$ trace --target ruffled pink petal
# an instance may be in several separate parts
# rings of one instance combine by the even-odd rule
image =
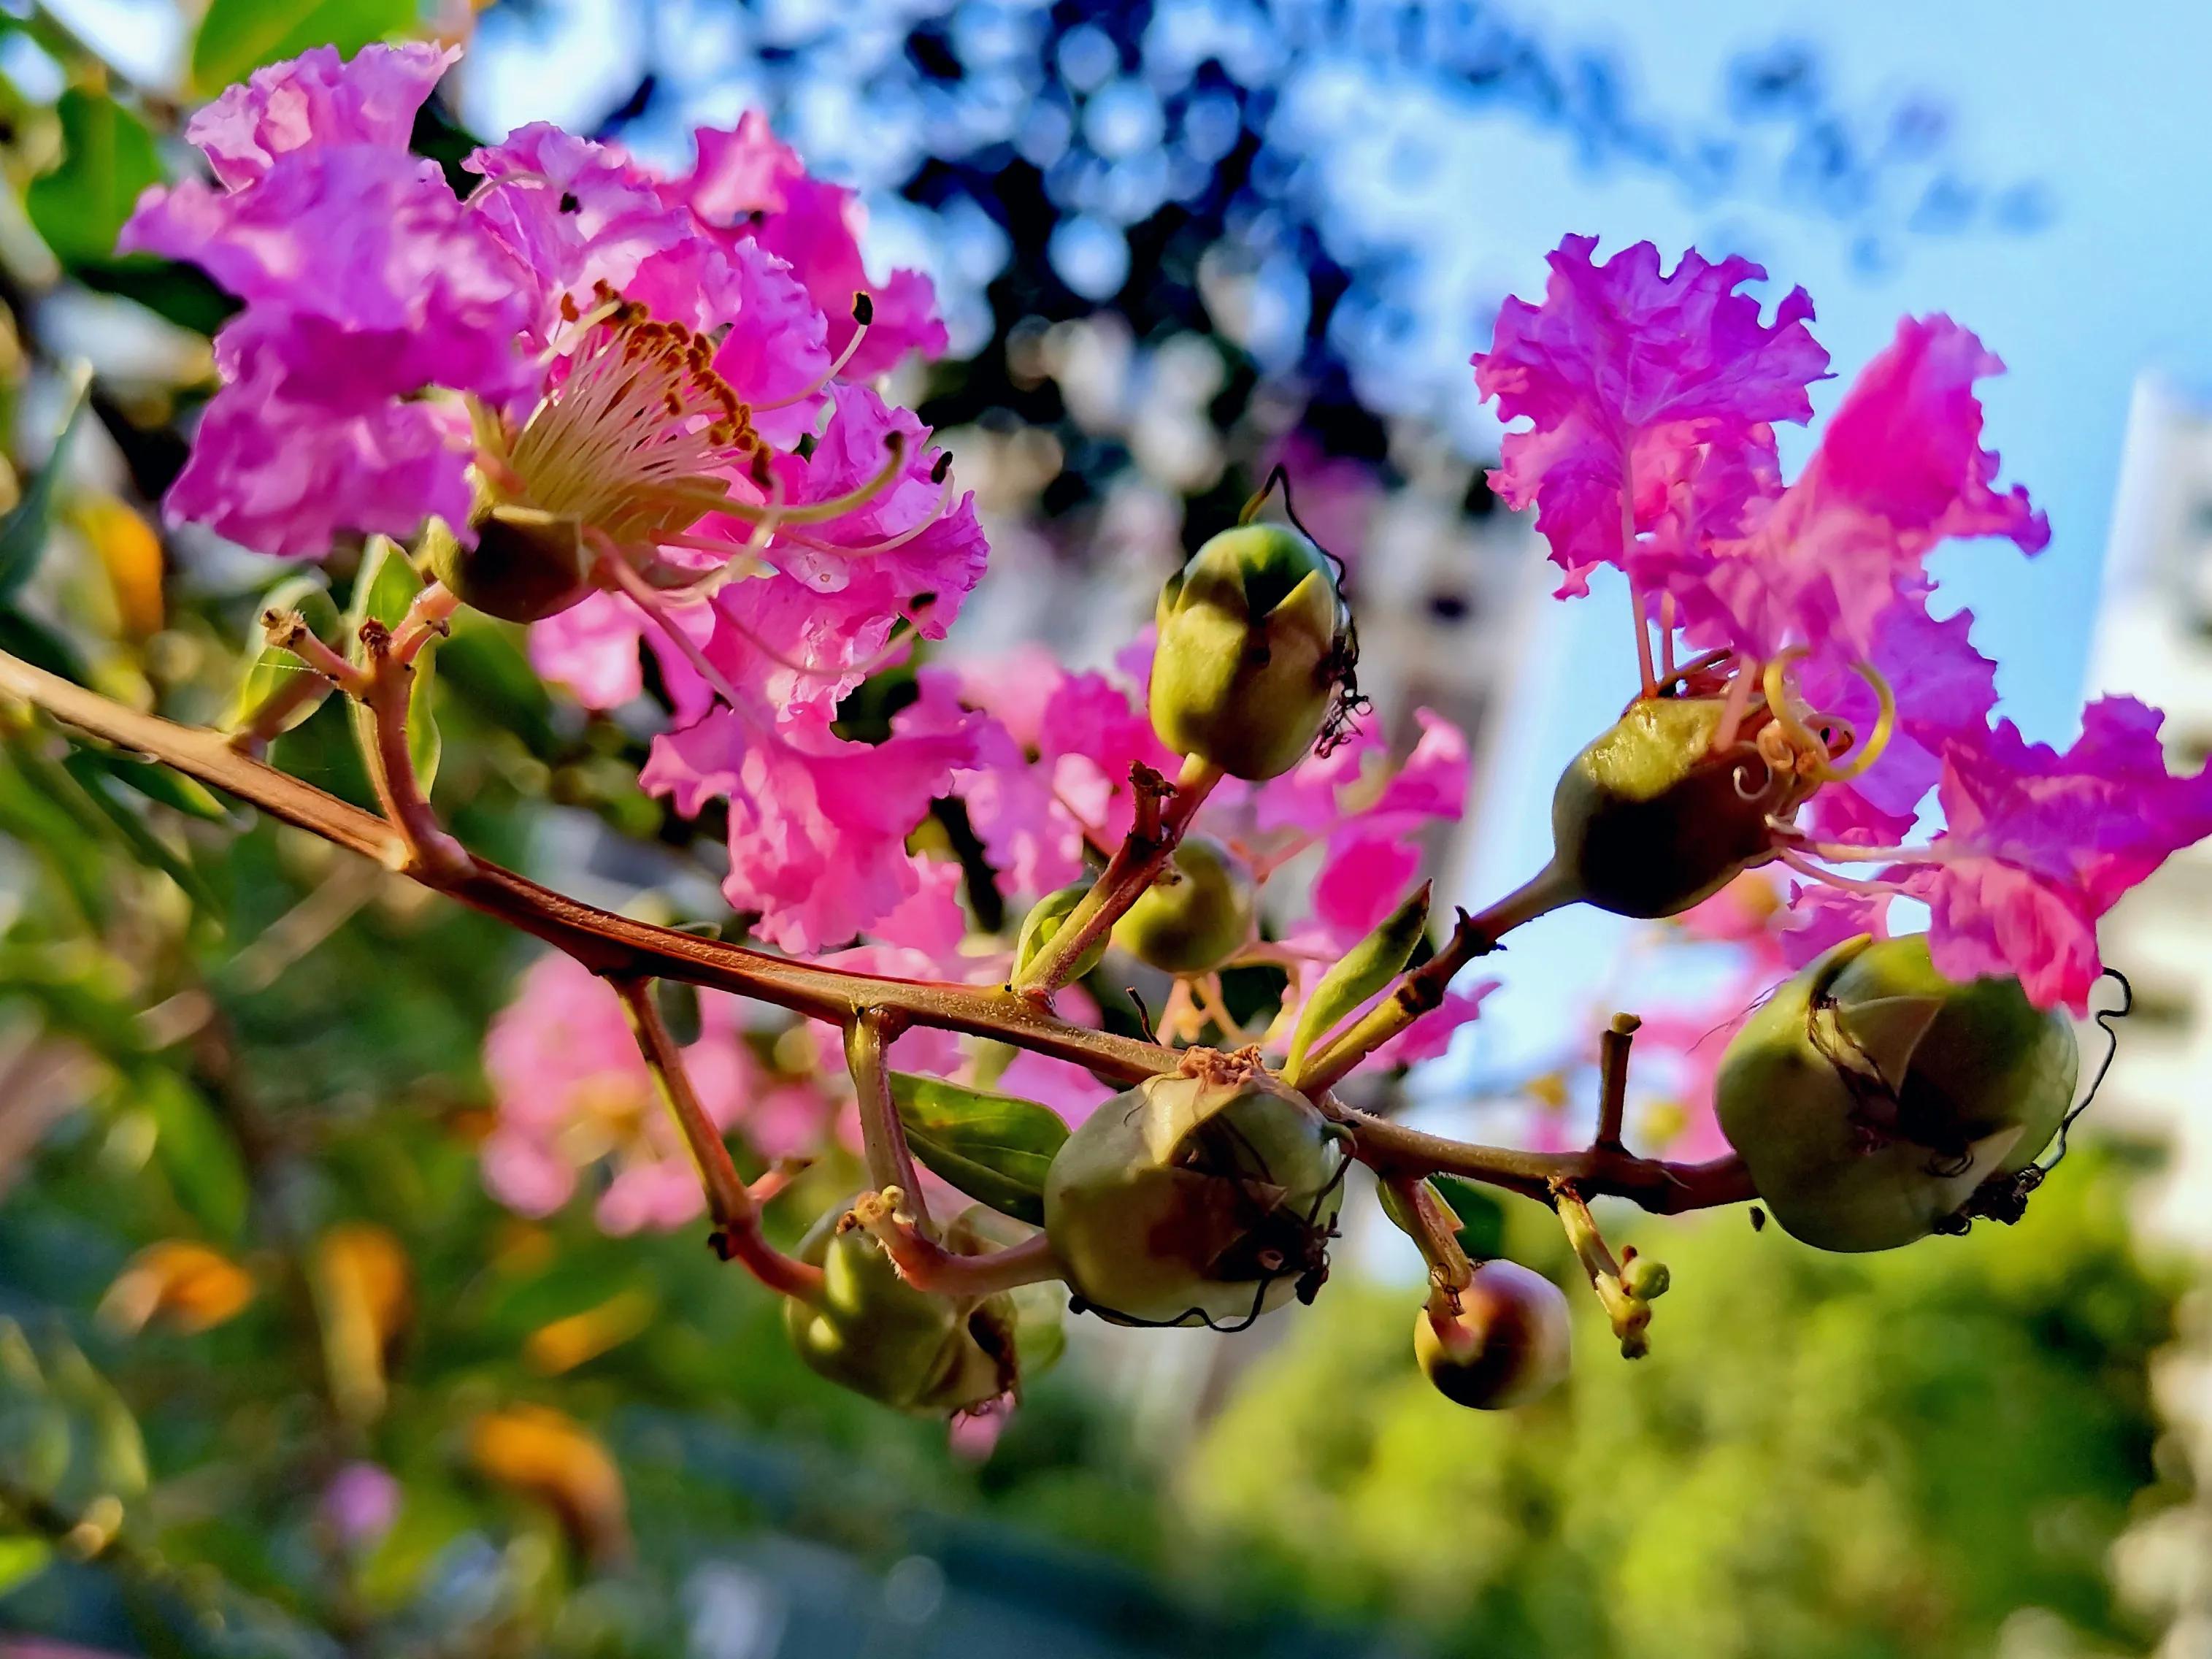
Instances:
[[[1499,312],[1491,350],[1474,358],[1479,391],[1497,399],[1504,420],[1529,419],[1531,429],[1507,434],[1491,483],[1512,507],[1538,506],[1539,526],[1566,574],[1562,592],[1585,592],[1588,571],[1600,564],[1625,565],[1631,550],[1624,532],[1651,530],[1668,505],[1667,483],[1690,471],[1689,453],[1699,447],[1771,445],[1771,423],[1811,418],[1808,385],[1826,374],[1828,358],[1805,326],[1813,308],[1802,289],[1791,291],[1765,323],[1756,300],[1734,290],[1765,272],[1739,257],[1710,264],[1692,249],[1663,276],[1656,246],[1640,242],[1600,265],[1592,258],[1595,238],[1571,236],[1549,258],[1552,271],[1541,307],[1510,298]]]
[[[874,378],[896,366],[911,350],[932,359],[944,353],[950,339],[936,309],[934,289],[926,276],[899,270],[881,285],[870,281],[857,240],[863,215],[852,191],[793,173],[782,179],[783,208],[766,215],[752,234],[757,241],[797,271],[829,322],[831,352],[842,353],[854,333],[854,305],[856,293],[866,292],[872,299],[872,319],[865,339],[844,372],[854,381]]]
[[[247,316],[231,328],[250,328],[260,353],[283,363],[295,399],[348,407],[441,386],[504,401],[536,374],[517,349],[515,335],[531,308],[516,263],[465,215],[434,164],[398,152],[355,147],[289,153],[249,188],[226,193],[194,182],[147,191],[118,240],[120,252],[148,252],[197,264],[248,306]]]
[[[368,46],[347,64],[331,46],[312,47],[296,58],[257,70],[246,82],[228,88],[187,122],[185,137],[205,154],[220,183],[234,190],[261,179],[282,155],[313,146],[366,145],[399,152],[407,149],[416,112],[444,73],[461,55],[459,48],[410,43]]]
[[[694,131],[696,158],[692,172],[666,186],[671,194],[685,204],[702,222],[720,228],[734,227],[752,215],[781,213],[787,206],[786,187],[803,177],[805,168],[794,150],[775,137],[765,114],[747,111],[733,131],[700,127]]]
[[[2039,1006],[2063,1004],[2080,1012],[2100,969],[2094,938],[2094,922],[2176,850],[2212,835],[2212,768],[2185,777],[2168,774],[2159,735],[2163,715],[2131,698],[2107,697],[2085,710],[2081,735],[2066,753],[2026,742],[2008,721],[1976,739],[1959,738],[1945,746],[1939,794],[1948,826],[1934,844],[1938,861],[1911,870],[1905,885],[1932,909],[1931,948],[1946,973],[2006,971],[2017,975]]]
[[[1313,913],[1338,951],[1349,950],[1404,900],[1415,884],[1423,859],[1418,845],[1397,836],[1354,831],[1334,838],[1312,891]]]
[[[826,712],[775,720],[763,704],[741,710],[720,706],[688,727],[657,738],[640,781],[649,793],[669,795],[681,812],[695,815],[709,798],[728,799],[731,869],[723,890],[734,908],[758,913],[760,935],[787,951],[812,952],[848,941],[895,909],[915,890],[920,881],[905,851],[905,840],[936,796],[949,792],[954,772],[975,761],[975,738],[963,725],[940,731],[919,730],[903,715],[895,721],[892,737],[879,745],[847,742],[832,733]]]
[[[635,1163],[619,1170],[595,1206],[595,1218],[603,1231],[620,1237],[646,1231],[671,1231],[691,1223],[705,1212],[704,1193],[698,1176],[687,1162],[670,1159]]]
[[[865,488],[886,469],[895,434],[903,447],[903,463],[890,482],[850,512],[775,538],[766,556],[786,573],[815,592],[817,605],[848,617],[885,620],[908,614],[927,638],[940,638],[983,572],[988,550],[969,495],[958,495],[940,512],[945,485],[933,475],[942,453],[927,445],[927,430],[908,410],[891,408],[867,386],[840,386],[830,422],[809,458],[789,458],[779,466],[788,500],[796,505],[837,500]]]
[[[1477,981],[1469,991],[1447,990],[1440,1006],[1419,1018],[1412,1025],[1375,1050],[1370,1062],[1385,1067],[1412,1065],[1442,1057],[1447,1053],[1458,1030],[1478,1018],[1482,1002],[1500,986],[1498,981]]]
[[[1894,342],[1865,368],[1826,427],[1807,468],[1748,537],[1715,546],[1709,572],[1675,587],[1691,636],[1766,657],[1798,641],[1862,658],[1875,652],[1882,622],[1897,599],[1925,592],[1925,557],[1947,538],[2003,535],[2030,554],[2047,544],[2049,526],[2020,488],[2001,495],[1991,488],[1999,461],[1981,446],[1982,411],[1972,382],[2003,368],[1972,333],[1941,315],[1901,322]]]
[[[242,375],[220,389],[203,410],[190,456],[164,501],[171,521],[201,523],[247,548],[278,557],[321,558],[341,532],[383,533],[406,541],[434,514],[458,521],[470,507],[468,432],[457,410],[425,403],[374,402],[349,410],[301,403],[289,395],[292,382],[275,358],[263,357],[242,364]]]
[[[500,1203],[520,1215],[536,1218],[550,1214],[561,1208],[575,1190],[577,1170],[555,1155],[547,1145],[517,1130],[503,1127],[494,1130],[479,1148],[479,1166],[486,1190]]]

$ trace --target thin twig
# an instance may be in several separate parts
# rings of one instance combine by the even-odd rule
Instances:
[[[1139,763],[1130,769],[1135,811],[1131,830],[1097,880],[1013,982],[1014,989],[1038,1000],[1047,999],[1073,976],[1075,966],[1154,883],[1205,799],[1224,775],[1220,769],[1194,757],[1188,757],[1164,808],[1160,799],[1167,787],[1158,774]]]
[[[980,1297],[1030,1285],[1065,1279],[1065,1267],[1054,1251],[1048,1235],[1041,1231],[1018,1244],[975,1255],[958,1254],[928,1238],[900,1218],[899,1212],[912,1202],[908,1195],[897,1188],[863,1194],[854,1203],[851,1218],[880,1240],[902,1279],[924,1291],[955,1297]]]
[[[865,1156],[871,1179],[878,1190],[903,1192],[908,1212],[903,1218],[926,1237],[933,1236],[926,1200],[920,1188],[919,1176],[895,1101],[884,1055],[889,1022],[882,1010],[869,1010],[847,1024],[843,1036],[847,1064],[855,1089]]]
[[[720,1133],[699,1102],[678,1046],[662,1018],[649,980],[625,976],[612,981],[656,1089],[674,1120],[697,1169],[716,1229],[713,1242],[726,1259],[736,1260],[769,1289],[810,1302],[818,1302],[823,1291],[822,1269],[783,1255],[769,1243],[761,1230],[759,1206],[737,1170]]]
[[[1624,1152],[1622,1138],[1629,1057],[1634,1033],[1640,1026],[1640,1020],[1632,1013],[1615,1014],[1609,1029],[1600,1036],[1601,1085],[1598,1121],[1593,1142],[1596,1148],[1612,1152]]]

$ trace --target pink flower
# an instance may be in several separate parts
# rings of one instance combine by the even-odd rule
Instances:
[[[1905,888],[1931,908],[1930,945],[1938,970],[1958,980],[1995,972],[2016,974],[2038,1006],[2063,1005],[2080,1013],[2100,970],[2094,925],[2124,892],[2150,875],[2172,852],[2212,834],[2212,768],[2185,778],[2168,775],[2158,733],[2164,716],[2129,697],[2106,697],[2088,705],[2081,735],[2065,754],[2025,742],[2010,721],[2000,722],[1983,743],[1946,745],[1939,793],[1948,826],[1933,845],[1935,860],[1909,874]]]
[[[495,1197],[526,1216],[546,1215],[568,1201],[581,1171],[606,1164],[613,1174],[596,1207],[600,1225],[611,1233],[679,1227],[702,1212],[704,1198],[687,1152],[658,1097],[614,991],[568,957],[556,954],[541,958],[525,975],[515,999],[494,1021],[485,1042],[484,1063],[496,1103],[499,1123],[481,1150],[483,1179]],[[725,999],[702,995],[702,1037],[685,1050],[686,1067],[708,1118],[725,1129],[737,1121],[753,1088],[752,1066]]]
[[[1869,660],[1893,691],[1897,722],[1887,745],[1869,771],[1848,782],[1824,787],[1811,804],[1811,824],[1823,840],[1892,844],[1909,835],[1922,804],[1937,782],[1942,747],[1956,740],[1976,741],[1986,731],[1996,702],[1995,663],[1974,649],[1969,640],[1972,613],[1965,611],[1941,622],[1930,618],[1922,598],[1916,594],[1892,605],[1878,622]],[[1807,698],[1825,714],[1849,721],[1862,741],[1875,730],[1878,716],[1875,696],[1866,682],[1826,655],[1809,663],[1802,684]]]
[[[205,154],[220,183],[234,190],[257,181],[284,155],[312,145],[359,144],[397,152],[408,147],[416,112],[444,73],[461,56],[459,48],[411,43],[365,52],[348,65],[331,46],[312,48],[295,59],[256,70],[246,83],[232,86],[187,122],[185,137]]]
[[[325,1489],[320,1506],[321,1518],[347,1547],[364,1551],[374,1547],[388,1532],[397,1518],[404,1494],[399,1481],[380,1464],[357,1460],[341,1466]]]
[[[1491,351],[1475,356],[1476,384],[1508,422],[1528,416],[1531,429],[1507,434],[1492,483],[1510,507],[1538,506],[1538,525],[1566,574],[1562,594],[1586,592],[1588,571],[1600,564],[1628,565],[1623,526],[1648,531],[1667,505],[1668,483],[1685,472],[1698,446],[1771,449],[1771,422],[1810,419],[1807,385],[1825,374],[1828,359],[1805,326],[1813,307],[1802,289],[1791,290],[1765,324],[1757,301],[1734,290],[1765,271],[1739,257],[1710,264],[1692,249],[1664,276],[1654,246],[1639,242],[1600,266],[1592,258],[1596,239],[1570,235],[1549,258],[1552,272],[1541,307],[1510,298],[1499,310]]]
[[[921,883],[903,843],[936,796],[949,793],[955,771],[975,763],[975,742],[966,715],[912,708],[895,719],[893,735],[880,745],[849,742],[833,734],[829,710],[802,710],[780,720],[763,702],[743,707],[720,706],[684,729],[658,738],[640,780],[649,793],[670,795],[680,812],[696,815],[709,798],[728,800],[731,869],[723,889],[733,908],[757,913],[760,935],[787,951],[811,951],[846,943],[915,896]]]
[[[1865,367],[1825,429],[1805,470],[1747,535],[1710,547],[1711,564],[1700,573],[1694,560],[1668,586],[1682,605],[1685,627],[1692,638],[1765,659],[1798,641],[1862,659],[1874,652],[1880,624],[1898,597],[1925,592],[1924,560],[1937,544],[1949,538],[2003,535],[2030,554],[2048,544],[2049,526],[2020,488],[2000,496],[1991,487],[1999,460],[1981,447],[1982,412],[1972,382],[2003,368],[1975,336],[1943,316],[1903,319],[1893,344]]]

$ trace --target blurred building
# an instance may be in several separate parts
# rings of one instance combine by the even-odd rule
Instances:
[[[2159,377],[2140,380],[2131,405],[2088,672],[2089,694],[2130,693],[2166,710],[2169,764],[2196,770],[2212,755],[2212,398],[2191,397]],[[2212,842],[2185,848],[2118,905],[2100,929],[2103,957],[2128,974],[2135,1002],[2094,1115],[2114,1128],[2148,1132],[2168,1147],[2169,1164],[2152,1190],[2143,1220],[2153,1240],[2186,1249],[2201,1267],[2212,1255]],[[2116,1550],[2118,1577],[2132,1597],[2172,1620],[2159,1659],[2212,1659],[2212,1503],[2200,1480],[2212,1468],[2212,1304],[2201,1287],[2185,1306],[2182,1339],[2161,1356],[2156,1379],[2160,1408],[2172,1429],[2162,1453],[2201,1473],[2196,1502],[2164,1511],[2131,1529]],[[2102,1039],[2087,1033],[2084,1044],[2094,1062]]]
[[[2090,695],[2127,692],[2166,710],[2170,764],[2194,771],[2212,754],[2212,400],[2193,399],[2157,378],[2140,381],[2131,409],[2088,672]],[[2124,898],[2100,929],[2104,958],[2128,974],[2136,1001],[2096,1115],[2118,1127],[2148,1129],[2172,1145],[2172,1164],[2153,1200],[2149,1219],[2154,1232],[2212,1254],[2212,842],[2180,851],[2154,878]]]

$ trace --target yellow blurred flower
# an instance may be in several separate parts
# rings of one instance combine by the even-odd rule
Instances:
[[[156,1317],[190,1335],[206,1331],[234,1317],[251,1302],[258,1288],[251,1274],[219,1252],[192,1240],[166,1240],[149,1245],[135,1255],[101,1299],[97,1317],[112,1330],[125,1335],[136,1334]]]
[[[606,1564],[625,1557],[630,1549],[625,1492],[618,1468],[600,1443],[573,1419],[543,1407],[520,1405],[478,1417],[470,1432],[470,1456],[477,1470],[489,1481],[551,1510],[575,1547],[593,1562]]]

